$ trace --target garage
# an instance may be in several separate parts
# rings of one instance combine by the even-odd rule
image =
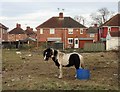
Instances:
[[[87,43],[93,43],[93,38],[79,38],[79,48],[84,48],[84,44]]]

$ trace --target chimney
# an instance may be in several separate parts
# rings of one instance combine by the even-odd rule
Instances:
[[[97,24],[94,24],[94,27],[97,27]]]
[[[63,13],[61,11],[59,14],[59,18],[63,18]]]
[[[17,22],[16,26],[17,28],[21,28],[21,24],[18,24]]]

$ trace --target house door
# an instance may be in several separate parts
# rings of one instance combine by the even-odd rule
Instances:
[[[74,38],[74,48],[79,48],[79,42],[78,38]]]

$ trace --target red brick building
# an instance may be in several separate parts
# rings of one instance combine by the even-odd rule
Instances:
[[[95,25],[94,23],[94,26],[88,28],[87,31],[87,38],[90,38],[94,41],[92,42],[97,42],[98,40],[98,36],[99,28],[96,23]]]
[[[81,44],[80,46],[81,43],[80,40],[83,40],[87,36],[86,31],[87,28],[83,25],[79,23],[70,17],[65,17],[64,18],[63,13],[59,13],[59,16],[57,17],[53,17],[47,20],[47,21],[36,27],[37,31],[37,36],[38,42],[61,42],[63,43],[65,48],[80,48]],[[83,39],[81,39],[82,37]]]
[[[32,30],[34,29],[29,27],[29,26],[27,27],[26,28],[25,33],[26,33],[28,37],[35,39],[36,39],[37,34]]]
[[[26,26],[26,30],[24,30],[21,28],[21,24],[16,24],[16,28],[12,29],[9,33],[8,31],[8,41],[17,41],[22,40],[20,41],[25,41],[29,39],[30,39],[33,40],[31,39],[35,40],[37,35],[33,30],[33,28],[27,27]]]
[[[0,23],[0,36],[1,42],[6,41],[8,40],[7,33],[8,27],[7,27],[4,25]]]
[[[117,14],[114,16],[106,22],[100,27],[99,34],[99,40],[106,41],[106,37],[109,31],[110,32],[116,32],[120,31],[120,14]]]
[[[23,29],[22,29],[20,24],[16,24],[16,28],[12,29],[9,33],[8,31],[8,41],[16,41],[23,40],[27,38],[27,35]]]

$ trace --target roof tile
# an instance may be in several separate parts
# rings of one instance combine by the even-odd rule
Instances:
[[[25,31],[21,28],[16,28],[12,29],[9,33],[10,34],[25,34]]]
[[[37,27],[36,28],[36,29],[43,28],[87,28],[85,26],[79,23],[70,17],[62,17],[64,18],[57,17],[53,17],[51,18],[42,24]]]
[[[120,14],[117,14],[103,24],[102,26],[120,26]]]

